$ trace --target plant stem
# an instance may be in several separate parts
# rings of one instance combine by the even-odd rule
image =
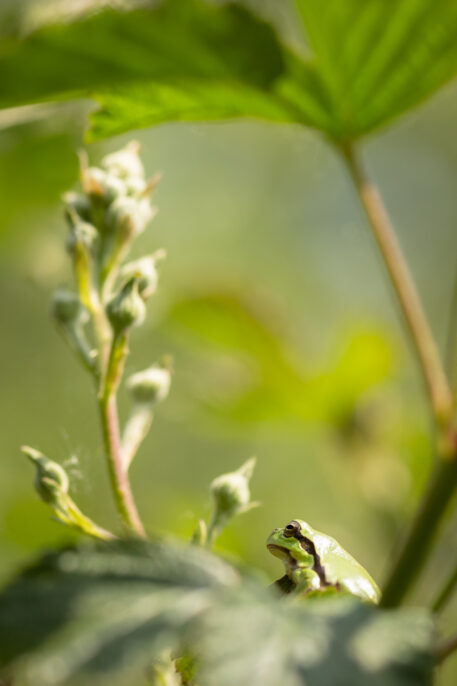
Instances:
[[[438,646],[436,652],[436,658],[439,663],[443,662],[446,658],[450,656],[453,652],[457,650],[457,633],[455,635],[441,642]]]
[[[451,573],[445,584],[441,590],[438,594],[432,606],[433,611],[437,612],[441,611],[451,597],[457,586],[457,565]]]
[[[139,536],[145,537],[145,532],[136,508],[128,477],[127,470],[122,453],[118,418],[116,393],[124,362],[127,351],[127,334],[122,334],[113,339],[107,368],[102,389],[98,399],[107,464],[113,493],[118,511],[125,525]]]
[[[392,224],[376,187],[368,178],[361,161],[353,147],[348,146],[343,149],[343,155],[379,247],[404,315],[426,384],[434,416],[439,425],[446,425],[450,422],[452,411],[452,396],[435,341],[408,266],[403,255]]]
[[[71,518],[65,522],[67,525],[72,526],[78,530],[97,539],[106,540],[116,540],[117,537],[107,530],[99,526],[89,518],[85,516],[72,500],[71,498],[67,498],[66,504],[65,515]]]
[[[406,537],[402,548],[384,588],[381,603],[382,607],[393,607],[399,605],[421,570],[426,560],[438,527],[457,486],[457,459],[452,459],[440,460],[414,521]]]
[[[455,395],[457,364],[457,267],[455,270],[452,294],[450,316],[448,326],[447,338],[445,354],[446,369],[448,377],[450,381],[450,385]]]
[[[351,176],[382,255],[399,302],[412,340],[425,381],[432,410],[437,426],[440,430],[438,447],[441,458],[415,519],[405,539],[403,546],[386,583],[381,603],[385,607],[395,606],[400,603],[413,583],[426,560],[436,532],[457,485],[457,458],[455,434],[452,424],[452,396],[435,341],[408,266],[404,258],[392,224],[376,187],[369,179],[354,148],[348,145],[342,149],[344,159]]]

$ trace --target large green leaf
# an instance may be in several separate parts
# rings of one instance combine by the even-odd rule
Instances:
[[[377,127],[424,99],[457,73],[457,0],[343,0],[327,0],[324,4],[318,0],[296,0],[314,57],[313,64],[327,105],[329,126],[326,132],[336,139],[348,139],[355,138]]]
[[[207,607],[211,592],[218,586],[235,584],[238,578],[236,572],[217,558],[190,546],[186,548],[156,543],[130,542],[97,547],[89,547],[50,554],[23,574],[0,596],[0,667],[10,666],[30,684],[50,685],[71,682],[86,684],[98,679],[104,683],[125,684],[127,679],[139,676],[162,649],[178,645],[189,622]]]
[[[146,8],[130,11],[104,10],[72,23],[61,23],[41,28],[24,40],[5,41],[0,54],[0,105],[4,107],[50,99],[80,97],[94,91],[104,91],[116,85],[139,83],[151,91],[151,101],[163,97],[162,90],[150,88],[150,82],[169,87],[182,83],[185,91],[194,83],[201,87],[219,83],[236,95],[236,89],[246,87],[247,91],[265,90],[283,71],[283,58],[273,29],[236,4],[227,3],[217,8],[199,0],[152,0]]]
[[[199,549],[158,543],[115,543],[96,548],[87,546],[50,555],[17,579],[0,596],[0,668],[9,665],[20,685],[65,686],[129,684],[141,679],[154,661],[171,649],[177,652],[184,649],[197,657],[198,681],[203,686],[279,686],[366,686],[427,686],[432,666],[433,626],[427,612],[419,610],[384,611],[348,597],[317,598],[293,603],[286,601],[253,580],[241,582],[237,573],[214,556]]]
[[[252,591],[247,599],[242,593],[230,594],[226,602],[211,608],[205,615],[201,652],[203,656],[203,683],[207,686],[250,686],[255,683],[265,686],[386,686],[427,686],[431,685],[433,626],[425,611],[417,610],[383,612],[372,606],[349,598],[315,599],[292,605],[268,602],[261,594],[256,598]]]
[[[373,130],[428,97],[457,73],[457,0],[326,0],[296,0],[309,50],[307,58],[295,52],[262,16],[264,4],[254,0],[150,0],[145,9],[126,11],[105,10],[71,23],[42,27],[25,39],[4,39],[0,54],[0,106],[6,107],[30,102],[92,95],[102,106],[92,118],[92,137],[101,137],[170,120],[210,120],[239,117],[258,117],[275,121],[291,121],[315,127],[338,142],[354,139]]]

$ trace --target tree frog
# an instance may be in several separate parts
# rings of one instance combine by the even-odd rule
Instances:
[[[267,548],[274,555],[282,560],[287,574],[275,583],[285,592],[306,593],[330,589],[349,593],[376,604],[380,598],[380,591],[376,583],[362,566],[333,538],[315,530],[303,520],[292,520],[283,528],[274,529],[267,540]]]

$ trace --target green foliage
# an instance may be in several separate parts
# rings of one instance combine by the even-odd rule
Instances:
[[[204,685],[241,686],[257,683],[267,686],[315,686],[330,683],[334,686],[372,684],[386,686],[427,686],[431,668],[432,625],[426,612],[419,610],[381,611],[347,598],[330,598],[293,604],[283,600],[251,579],[243,581],[237,572],[219,559],[200,549],[159,542],[131,542],[67,550],[46,556],[10,585],[0,597],[0,665],[13,665],[25,683],[55,686],[62,684],[126,684],[128,679],[140,678],[165,649],[186,649],[198,656],[197,667]]]
[[[212,2],[201,0],[166,0],[162,2],[151,1],[146,9],[121,12],[106,10],[69,24],[42,27],[25,40],[10,39],[0,60],[1,106],[10,106],[24,103],[92,95],[101,103],[101,109],[93,118],[92,137],[100,137],[169,120],[212,120],[237,117],[258,117],[275,121],[290,121],[314,127],[338,142],[353,140],[373,130],[428,97],[457,73],[457,0],[346,0],[331,0],[323,6],[319,0],[297,0],[298,11],[311,53],[305,58],[280,39],[275,26],[269,25],[254,12],[257,3]]]

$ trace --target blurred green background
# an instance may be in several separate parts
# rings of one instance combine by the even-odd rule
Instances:
[[[262,506],[237,519],[221,537],[216,548],[253,564],[271,581],[281,575],[280,564],[266,553],[265,540],[270,530],[298,516],[337,538],[382,582],[398,540],[410,518],[432,465],[430,426],[422,385],[384,269],[342,163],[318,134],[292,126],[248,122],[220,124],[168,124],[87,147],[92,162],[134,137],[140,141],[147,173],[164,172],[155,200],[160,212],[135,247],[135,255],[166,248],[168,257],[160,266],[160,288],[150,303],[147,324],[133,335],[127,372],[139,371],[167,352],[175,359],[170,399],[157,409],[153,427],[132,468],[132,482],[147,530],[189,538],[198,518],[209,513],[208,483],[219,474],[236,468],[251,454],[259,457],[251,491]],[[92,385],[56,332],[48,314],[50,297],[55,288],[71,281],[60,195],[78,182],[78,158],[91,102],[12,110],[0,114],[0,282],[2,310],[0,369],[0,529],[1,579],[5,579],[39,549],[70,541],[70,534],[52,519],[32,488],[32,469],[18,451],[22,443],[33,445],[70,468],[75,498],[83,510],[107,527],[115,516],[108,488]],[[453,84],[423,107],[365,143],[366,164],[379,184],[409,260],[441,348],[445,350],[457,253],[457,87]],[[425,605],[452,564],[457,518],[447,521],[441,542],[413,599]],[[443,618],[443,630],[456,627],[456,601]],[[444,670],[442,683],[452,683],[455,657]]]

